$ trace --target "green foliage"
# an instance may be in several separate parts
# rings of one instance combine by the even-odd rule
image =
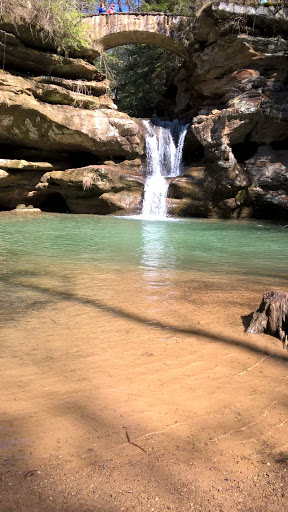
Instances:
[[[113,98],[119,109],[133,116],[140,117],[150,117],[153,115],[164,116],[170,114],[171,98],[169,100],[169,92],[171,92],[171,83],[180,64],[181,59],[172,53],[162,49],[145,45],[132,45],[115,48],[106,53],[105,62],[104,66],[102,60],[102,71],[106,72],[111,83],[111,87]]]
[[[172,84],[175,74],[183,60],[171,52],[152,46],[140,45],[116,47],[101,56],[97,65],[107,76],[110,82],[111,95],[120,110],[126,112],[130,115],[140,117],[150,117],[154,115],[162,116],[171,115],[171,105],[175,99],[175,89]],[[139,2],[135,0],[130,0],[129,11],[154,12],[173,12],[189,15],[193,13],[194,4],[193,0],[187,4],[184,0],[146,0],[146,2]],[[183,42],[187,44],[187,24],[183,20],[182,34]],[[188,29],[188,36],[192,34]],[[179,32],[179,40],[182,33]]]
[[[85,34],[80,22],[81,22],[83,16],[79,8],[79,2],[76,0],[32,0],[32,5],[34,9],[34,16],[33,20],[39,28],[43,30],[46,36],[55,41],[58,51],[66,54],[72,49],[77,49],[86,45]]]
[[[86,40],[85,33],[81,23],[83,17],[82,10],[82,3],[78,0],[31,0],[27,1],[21,0],[17,0],[12,4],[11,0],[0,0],[0,14],[2,19],[7,19],[16,24],[21,18],[34,27],[42,34],[43,38],[52,41],[57,48],[59,52],[67,54],[70,50],[79,48],[87,45]],[[92,0],[87,0],[84,4],[92,5]]]
[[[194,10],[196,0],[191,0],[188,2],[184,0],[146,0],[141,3],[141,12],[151,12],[174,13],[190,15]]]

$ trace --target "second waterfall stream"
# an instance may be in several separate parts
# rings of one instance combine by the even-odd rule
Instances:
[[[179,175],[181,171],[181,163],[183,146],[186,133],[189,125],[177,120],[170,121],[156,120],[153,123],[148,120],[143,120],[143,124],[146,132],[146,172],[147,176],[145,186],[142,212],[141,217],[147,220],[159,220],[167,218],[167,193],[169,184],[167,178],[175,177]]]

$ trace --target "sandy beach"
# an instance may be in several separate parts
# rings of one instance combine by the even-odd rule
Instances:
[[[287,354],[279,340],[267,335],[252,335],[245,332],[245,317],[259,305],[263,293],[271,283],[267,280],[224,277],[185,275],[175,286],[169,281],[155,291],[152,280],[144,295],[139,294],[139,280],[123,275],[104,276],[110,292],[89,285],[89,277],[72,288],[59,286],[48,278],[40,284],[31,278],[17,278],[17,285],[29,299],[29,311],[18,307],[5,315],[2,324],[0,466],[1,512],[118,512],[122,511],[269,512],[286,512],[288,507],[287,478],[288,467]],[[280,280],[274,287],[281,289]]]

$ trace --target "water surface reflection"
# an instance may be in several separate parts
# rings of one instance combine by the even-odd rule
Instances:
[[[141,267],[148,271],[154,270],[155,274],[164,270],[165,269],[169,269],[176,268],[178,262],[178,258],[175,244],[171,243],[169,222],[165,221],[149,221],[151,222],[141,222],[141,235],[142,239],[141,246],[141,256],[140,267]]]

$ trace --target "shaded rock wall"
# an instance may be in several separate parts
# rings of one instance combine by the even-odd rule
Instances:
[[[178,89],[175,114],[194,118],[190,129],[191,145],[190,152],[203,150],[203,162],[205,166],[202,193],[208,216],[237,217],[288,218],[288,190],[287,186],[288,140],[288,9],[243,7],[239,5],[219,3],[210,6],[204,10],[196,22],[193,32],[194,40],[191,44],[189,65],[184,66],[176,78]]]

